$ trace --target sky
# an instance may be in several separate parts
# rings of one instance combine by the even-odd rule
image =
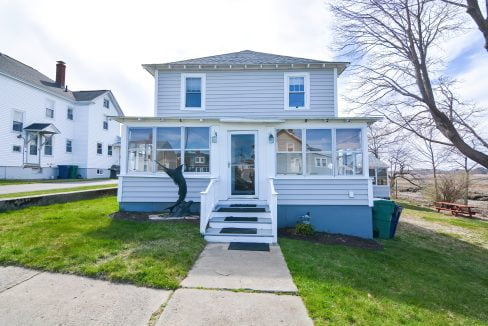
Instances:
[[[160,1],[144,0],[135,1],[87,0],[82,1],[32,0],[0,0],[0,51],[36,69],[54,79],[56,60],[64,60],[67,65],[66,83],[71,90],[111,89],[126,115],[135,116],[152,115],[154,106],[154,78],[140,66],[144,63],[160,63],[244,50],[251,50],[323,60],[337,59],[330,47],[333,37],[332,30],[333,18],[328,9],[327,0],[212,0]],[[482,49],[483,43],[479,32],[473,29],[460,36],[447,41],[444,50],[449,63],[447,72],[462,80],[462,93],[465,98],[488,107],[488,54]],[[347,103],[340,101],[340,111],[347,109]],[[342,84],[348,80],[342,80],[339,86],[339,93],[343,89]]]

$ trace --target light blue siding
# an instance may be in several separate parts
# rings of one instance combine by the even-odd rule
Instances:
[[[187,117],[202,116],[210,118],[237,117],[289,117],[293,116],[302,117],[315,117],[334,116],[335,105],[334,100],[334,73],[332,69],[310,70],[310,110],[284,110],[284,71],[228,71],[224,72],[206,71],[206,110],[202,112],[180,110],[181,90],[181,73],[158,71],[157,116],[166,117]]]
[[[163,177],[159,178],[151,177],[123,177],[121,191],[122,191],[121,202],[126,202],[130,203],[143,202],[151,203],[158,202],[166,203],[171,202],[175,202],[178,198],[178,188],[169,177]],[[191,200],[195,202],[200,202],[200,192],[206,188],[209,182],[209,180],[205,178],[188,178],[186,179],[188,190],[186,201]]]
[[[274,179],[275,187],[278,194],[278,205],[368,205],[368,179],[342,179],[338,178],[336,179]],[[354,198],[349,198],[349,191],[354,192]]]

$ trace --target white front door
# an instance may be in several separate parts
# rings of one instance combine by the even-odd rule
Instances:
[[[257,152],[257,131],[230,131],[228,145],[229,143],[228,155],[229,185],[230,189],[229,193],[231,197],[252,198],[258,198],[258,193],[257,160],[256,154]]]

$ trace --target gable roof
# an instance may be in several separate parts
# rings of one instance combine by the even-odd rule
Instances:
[[[279,55],[248,50],[229,53],[171,62],[158,64],[144,64],[143,67],[153,75],[155,69],[163,69],[200,68],[210,69],[213,65],[216,70],[220,66],[238,66],[246,68],[249,66],[254,69],[262,68],[263,64],[268,70],[274,66],[282,70],[284,65],[290,66],[299,65],[309,68],[317,68],[329,66],[334,66],[338,68],[339,75],[347,66],[349,62],[336,62],[319,60]],[[192,67],[183,67],[185,66],[194,66]],[[199,66],[208,66],[206,67],[197,67]]]
[[[103,94],[107,92],[109,90],[92,90],[90,91],[76,91],[72,92],[76,101],[89,101],[94,99]]]
[[[111,99],[116,105],[117,111],[123,116],[123,112],[110,90],[100,90],[74,91],[66,90],[58,86],[55,81],[31,67],[5,54],[0,53],[0,75],[2,74],[39,89],[43,90],[52,94],[73,102],[77,102],[90,101],[105,93],[109,92]]]

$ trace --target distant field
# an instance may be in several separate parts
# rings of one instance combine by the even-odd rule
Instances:
[[[400,180],[398,183],[398,197],[401,198],[425,204],[432,204],[430,199],[427,197],[425,192],[421,191],[413,191],[414,187],[411,184],[404,180]],[[488,175],[484,174],[475,174],[471,176],[469,193],[470,197],[488,197]],[[469,199],[468,204],[479,209],[483,216],[488,217],[488,200],[479,200]],[[424,186],[433,186],[433,175],[422,175],[420,178],[420,183]],[[395,195],[393,191],[392,196]]]

